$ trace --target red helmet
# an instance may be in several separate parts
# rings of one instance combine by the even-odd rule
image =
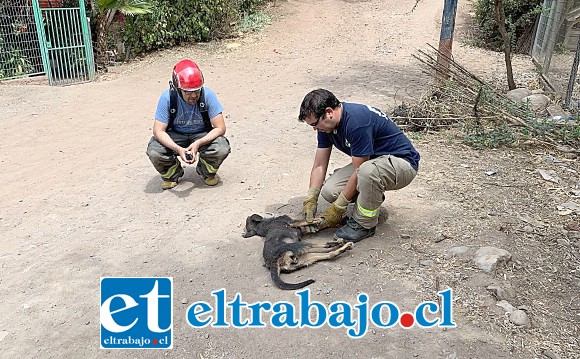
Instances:
[[[203,75],[200,69],[196,63],[188,59],[184,59],[179,62],[174,66],[173,71],[173,82],[174,86],[180,89],[187,91],[193,91],[201,89],[204,83]]]

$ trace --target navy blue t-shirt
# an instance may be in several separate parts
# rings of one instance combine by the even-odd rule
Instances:
[[[338,127],[331,133],[318,132],[318,148],[328,148],[332,145],[349,156],[374,158],[384,155],[390,155],[401,158],[409,162],[414,169],[418,171],[420,156],[410,141],[400,129],[388,116],[378,109],[367,105],[342,102],[343,111]]]

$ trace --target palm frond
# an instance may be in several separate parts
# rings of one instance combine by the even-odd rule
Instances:
[[[95,4],[99,11],[111,10],[115,9],[127,15],[133,15],[150,13],[152,10],[152,1],[148,0],[96,0]]]

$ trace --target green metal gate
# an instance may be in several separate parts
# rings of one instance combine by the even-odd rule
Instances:
[[[84,4],[84,0],[79,0],[79,6],[68,8],[40,8],[38,0],[32,0],[43,65],[50,85],[67,85],[94,80],[95,72],[90,32]]]
[[[44,74],[44,70],[38,38],[33,8],[29,0],[14,0],[12,1],[0,0],[0,80],[12,79],[27,76],[39,75]]]

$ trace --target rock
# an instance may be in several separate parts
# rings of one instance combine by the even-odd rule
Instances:
[[[554,170],[551,170],[537,169],[537,171],[541,176],[544,180],[555,183],[559,183],[560,179],[557,174]]]
[[[531,95],[532,94],[530,90],[526,88],[518,88],[511,90],[506,93],[506,97],[511,100],[515,102],[519,102],[524,98]]]
[[[433,262],[435,261],[428,259],[424,260],[420,260],[419,263],[420,265],[425,266],[431,266],[435,263]]]
[[[548,349],[543,352],[543,355],[550,359],[561,359],[561,357],[552,351]]]
[[[520,102],[524,104],[528,104],[529,108],[533,111],[535,112],[544,110],[549,104],[550,102],[550,98],[543,94],[533,94],[528,96],[521,99]]]
[[[532,226],[528,225],[526,225],[522,230],[527,233],[534,233],[534,228]]]
[[[570,245],[569,241],[568,241],[565,239],[560,238],[556,240],[557,244],[564,246],[568,246]]]
[[[495,285],[491,285],[486,288],[486,289],[490,291],[498,300],[505,300],[510,299],[515,297],[515,291],[510,286],[506,286],[505,288]]]
[[[505,250],[494,247],[482,247],[477,251],[473,260],[474,264],[485,272],[490,272],[494,270],[497,266],[508,262],[511,258],[511,253]]]
[[[577,203],[570,201],[572,202],[568,202],[557,205],[557,209],[559,212],[559,214],[565,213],[566,214],[570,214],[576,212],[576,213],[580,213],[580,207]]]
[[[458,247],[453,247],[449,249],[449,252],[455,255],[458,255],[466,253],[469,249],[467,246],[460,246]]]
[[[543,228],[547,226],[548,225],[544,223],[533,218],[529,215],[526,213],[522,213],[517,215],[518,219],[519,219],[535,227],[539,228]]]
[[[510,303],[505,300],[501,300],[496,303],[496,305],[504,309],[506,312],[511,314],[512,312],[516,310],[517,309],[510,304]]]
[[[517,309],[512,312],[511,313],[509,319],[513,324],[527,328],[531,327],[531,323],[526,313],[522,310]]]

